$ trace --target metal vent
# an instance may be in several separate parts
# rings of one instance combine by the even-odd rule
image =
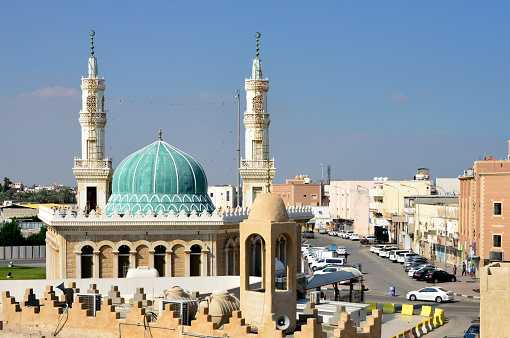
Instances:
[[[503,252],[495,251],[489,251],[489,260],[492,261],[503,261]]]
[[[96,316],[96,312],[101,310],[101,306],[102,298],[101,294],[91,294],[77,293],[76,296],[80,296],[83,297],[84,302],[85,306],[85,309],[91,310],[91,313],[94,318]]]

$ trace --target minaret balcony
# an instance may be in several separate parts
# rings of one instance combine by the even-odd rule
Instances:
[[[268,79],[267,78],[263,80],[253,79],[246,79],[245,82],[245,90],[257,90],[259,89],[266,92],[270,89],[269,88]]]
[[[112,160],[108,158],[99,160],[97,159],[92,160],[76,158],[74,160],[74,168],[80,168],[101,169],[111,169],[112,167]]]
[[[241,162],[241,168],[258,169],[267,169],[269,164],[269,169],[274,169],[274,158],[268,161],[266,160],[252,160],[242,159]]]

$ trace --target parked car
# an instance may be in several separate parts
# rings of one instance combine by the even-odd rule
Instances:
[[[351,234],[349,239],[352,241],[359,241],[359,235],[356,233],[352,233],[354,234]]]
[[[412,291],[407,294],[406,298],[412,301],[419,300],[423,300],[434,301],[440,303],[444,301],[450,301],[454,300],[454,293],[443,288],[439,287],[427,287],[421,289],[417,291]]]
[[[408,253],[411,251],[409,250],[393,250],[389,252],[389,260],[393,262],[397,262],[397,257],[398,259],[399,254],[404,253]]]
[[[478,324],[473,324],[467,329],[469,330],[464,331],[465,333],[463,337],[466,338],[476,338],[476,336],[480,334],[480,325]]]
[[[395,247],[386,247],[381,249],[380,248],[379,255],[381,257],[386,257],[386,259],[389,255],[389,252],[395,250],[399,248]]]
[[[344,258],[325,258],[311,264],[310,267],[313,271],[320,270],[324,268],[328,265],[336,265],[336,266],[345,264],[345,262]]]
[[[424,280],[425,280],[430,283],[431,282],[437,283],[440,282],[454,282],[456,281],[456,277],[454,275],[442,270],[432,270],[434,271],[429,271],[426,275],[425,273]]]
[[[319,234],[327,234],[327,232],[328,232],[326,228],[321,228],[318,230]]]
[[[347,249],[343,246],[337,246],[336,252],[340,255],[344,255],[347,251]]]
[[[350,235],[354,233],[352,230],[348,230],[350,231],[346,231],[342,233],[342,238],[347,239],[351,236]]]
[[[404,264],[404,271],[409,272],[410,269],[414,268],[423,264],[425,264],[428,262],[425,260],[420,260],[416,261],[407,263]]]
[[[377,238],[374,236],[364,236],[364,237],[360,239],[360,243],[364,245],[377,243]]]
[[[310,230],[306,230],[302,233],[302,237],[307,238],[314,238],[314,231]]]
[[[429,272],[437,269],[433,268],[430,268],[430,267],[428,268],[422,268],[414,272],[412,278],[419,280],[424,280],[425,275]]]
[[[407,258],[415,256],[419,256],[418,254],[411,251],[408,252],[399,254],[398,258],[397,256],[397,261],[401,263],[404,263]]]
[[[328,233],[329,236],[336,236],[337,232],[334,230],[330,230]]]
[[[394,245],[382,244],[377,244],[379,245],[375,245],[370,248],[370,251],[374,253],[378,254],[381,249],[387,247],[391,247]]]
[[[336,235],[339,237],[343,238],[343,234],[347,231],[345,230],[338,230]]]
[[[409,277],[413,277],[414,272],[415,272],[423,268],[435,268],[435,266],[431,264],[422,264],[413,268],[408,271],[408,275]]]

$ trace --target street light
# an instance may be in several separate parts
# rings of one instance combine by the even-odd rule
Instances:
[[[415,200],[415,209],[417,209],[417,217],[415,222],[415,226],[417,223],[417,228],[416,230],[420,231],[419,218],[419,203],[418,206]],[[419,191],[416,187],[403,184],[401,184],[401,186],[415,189],[417,192],[417,196],[419,196]],[[418,238],[418,254],[422,255],[421,254],[421,248],[420,241]],[[417,197],[417,201],[419,198],[420,197]]]
[[[436,189],[439,188],[443,191],[444,197],[444,225],[445,229],[444,242],[444,255],[445,271],[447,271],[447,214],[446,216],[447,210],[447,201],[446,194],[445,190],[441,187],[436,185],[435,187]],[[427,185],[432,187],[433,186],[429,184],[425,184]]]
[[[399,214],[399,190],[398,188],[385,183],[385,186],[391,187],[396,189],[397,191],[397,225],[395,229],[395,234],[396,244],[398,248],[399,246],[399,238],[400,232],[399,225],[400,221]]]
[[[358,185],[357,184],[357,189],[362,188],[367,190],[368,200],[368,215],[367,232],[367,236],[371,235],[370,234],[370,202],[369,189],[365,187]]]

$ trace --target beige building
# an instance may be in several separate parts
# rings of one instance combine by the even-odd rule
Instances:
[[[306,175],[298,175],[293,179],[287,179],[285,184],[274,184],[270,187],[272,192],[282,198],[286,206],[311,206],[313,207],[322,205],[323,189],[323,185],[320,183],[311,183],[311,179]]]
[[[509,205],[510,197],[510,160],[496,160],[491,157],[485,161],[476,161],[473,166],[464,172],[463,176],[459,177],[460,183],[460,242],[464,252],[463,259],[477,276],[479,274],[479,269],[491,262],[509,260],[505,256],[505,251],[510,253],[510,209]]]
[[[495,337],[510,337],[510,325],[507,324],[510,317],[510,263],[506,262],[495,262],[481,268],[480,279],[480,293],[481,297],[480,306],[480,337],[484,338]]]

